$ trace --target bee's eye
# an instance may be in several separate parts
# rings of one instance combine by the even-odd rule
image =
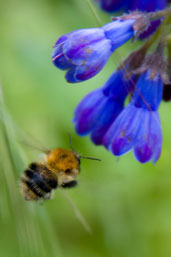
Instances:
[[[71,174],[72,170],[70,169],[66,169],[65,172],[67,174]]]

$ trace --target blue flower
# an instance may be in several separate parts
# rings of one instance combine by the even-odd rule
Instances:
[[[108,80],[102,88],[93,91],[86,96],[76,108],[74,117],[73,121],[75,125],[76,132],[80,135],[84,136],[90,133],[92,141],[97,145],[102,144],[102,140],[106,132],[119,114],[124,108],[124,102],[126,97],[132,89],[132,83],[124,79],[124,75],[125,71],[123,70],[117,70]]]
[[[62,36],[56,43],[53,50],[52,57],[53,62],[55,66],[63,70],[67,70],[66,76],[66,80],[71,83],[80,82],[88,79],[94,76],[103,68],[113,51],[129,40],[132,36],[133,37],[136,31],[134,31],[133,25],[136,21],[134,19],[130,19],[124,20],[120,19],[112,22],[100,28],[84,29],[78,30]]]
[[[146,0],[140,1],[142,0],[131,0],[133,1],[129,1],[129,10],[139,10],[148,12],[164,9],[166,6],[168,2],[167,0],[152,0],[150,1]]]
[[[159,115],[157,111],[162,98],[163,83],[159,73],[154,75],[149,69],[141,74],[134,92],[132,99],[130,103],[121,113],[116,119],[110,127],[105,135],[103,139],[103,144],[115,155],[120,156],[124,154],[133,149],[136,159],[142,163],[144,163],[152,160],[154,164],[160,156],[162,143],[162,135]]]
[[[97,1],[102,9],[108,12],[120,11],[118,10],[122,9],[123,11],[123,9],[127,11],[128,9],[129,1],[119,0],[97,0]]]
[[[139,10],[148,12],[164,9],[168,3],[168,0],[150,0],[152,1],[146,0],[142,0],[144,1],[138,0],[131,0],[127,1],[121,0],[97,0],[99,3],[100,7],[104,10],[108,12],[112,12],[117,11],[120,9],[127,11]]]

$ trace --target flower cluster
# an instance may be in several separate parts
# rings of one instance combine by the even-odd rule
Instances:
[[[162,91],[163,85],[160,73],[158,73],[153,77],[153,72],[149,69],[140,75],[136,85],[131,101],[118,116],[108,130],[103,139],[103,143],[111,152],[117,156],[123,155],[133,148],[136,159],[143,163],[151,160],[155,163],[158,159],[160,155],[162,139],[160,121],[159,116],[157,111],[160,103],[162,99]]]
[[[144,163],[150,161],[154,163],[159,159],[161,153],[162,141],[162,136],[160,120],[158,110],[162,97],[167,101],[171,99],[170,81],[171,53],[167,62],[164,57],[164,49],[166,45],[166,34],[156,33],[149,39],[137,50],[130,54],[122,64],[114,72],[103,86],[90,92],[80,103],[75,110],[73,121],[76,131],[81,137],[90,134],[91,140],[97,145],[103,145],[116,156],[120,156],[133,149],[135,157],[139,162]],[[71,83],[75,83],[87,80],[96,75],[104,66],[114,50],[132,38],[136,39],[140,35],[150,26],[151,22],[161,18],[165,21],[171,12],[170,8],[165,10],[153,13],[145,13],[137,11],[113,19],[113,21],[100,28],[83,29],[71,32],[59,38],[54,47],[52,55],[52,60],[55,66],[66,71],[66,80]],[[148,52],[150,46],[154,43],[158,38],[158,44],[156,50],[150,54]],[[168,42],[168,53],[171,52],[171,44]],[[125,106],[125,99],[129,99],[129,104]],[[125,1],[114,1],[119,4]],[[167,20],[166,24],[170,24]]]
[[[153,160],[154,164],[158,160],[161,151],[162,137],[160,122],[158,111],[159,106],[162,99],[163,83],[163,72],[165,65],[164,59],[161,61],[160,51],[146,57],[145,61],[137,73],[142,73],[133,75],[128,79],[125,78],[126,74],[125,68],[118,68],[107,81],[104,86],[88,94],[81,102],[76,109],[73,121],[75,125],[76,131],[79,135],[85,135],[90,133],[93,142],[98,145],[103,145],[115,155],[120,156],[133,149],[136,159],[142,163]],[[131,55],[125,62],[127,67],[132,67],[131,62],[136,68],[137,64],[136,61],[145,55],[144,48]],[[124,109],[124,102],[129,93],[131,96],[131,101]],[[157,58],[160,62],[155,62]]]

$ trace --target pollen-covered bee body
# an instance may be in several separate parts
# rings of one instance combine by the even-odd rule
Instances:
[[[20,187],[21,185],[21,192],[23,193],[25,200],[33,200],[50,199],[53,191],[55,189],[58,187],[67,188],[73,187],[77,184],[76,177],[80,171],[80,160],[76,153],[65,149],[57,148],[47,152],[45,156],[45,161],[41,163],[31,163],[28,168],[24,172],[21,178]]]

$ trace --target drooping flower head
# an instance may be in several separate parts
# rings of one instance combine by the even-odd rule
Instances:
[[[162,135],[159,115],[158,110],[162,98],[163,88],[163,71],[165,66],[165,62],[161,54],[162,48],[158,47],[154,54],[149,55],[145,58],[147,47],[145,46],[129,56],[124,63],[127,67],[128,71],[126,72],[123,68],[119,68],[107,81],[104,86],[88,94],[81,102],[76,109],[73,121],[74,121],[76,132],[82,136],[90,134],[92,141],[97,145],[102,144],[116,156],[120,156],[133,149],[136,159],[142,163],[150,161],[156,162],[160,156],[162,141]],[[124,109],[124,103],[127,95],[131,93],[131,101]],[[133,69],[137,72],[128,79],[125,75],[129,74],[129,70]],[[141,59],[142,64],[140,68],[136,69]],[[136,76],[140,74],[138,79]]]
[[[157,111],[162,98],[163,83],[161,77],[159,73],[153,78],[149,69],[141,74],[136,86],[132,99],[130,103],[117,118],[114,123],[110,127],[103,139],[103,143],[114,155],[120,156],[126,153],[132,149],[134,149],[134,153],[136,157],[139,161],[143,163],[151,160],[155,163],[158,159],[160,155],[162,141],[161,128],[159,116]]]
[[[59,38],[54,47],[52,55],[52,59],[55,66],[63,70],[67,70],[66,77],[66,81],[73,83],[80,82],[88,79],[94,76],[103,68],[110,56],[114,51],[115,49],[119,47],[126,42],[131,38],[139,31],[144,30],[144,24],[148,25],[148,20],[140,13],[136,12],[125,16],[120,17],[100,28],[83,29],[74,31]]]
[[[144,163],[152,160],[154,164],[159,158],[161,153],[162,141],[162,135],[159,115],[158,113],[158,109],[162,99],[163,89],[163,83],[165,76],[165,72],[164,72],[166,64],[163,54],[164,45],[161,40],[156,50],[153,54],[147,56],[143,64],[137,71],[140,75],[135,87],[133,95],[131,100],[127,107],[123,110],[110,127],[106,133],[103,138],[103,143],[105,147],[109,150],[115,155],[120,156],[124,154],[133,149],[136,159],[142,163]]]

